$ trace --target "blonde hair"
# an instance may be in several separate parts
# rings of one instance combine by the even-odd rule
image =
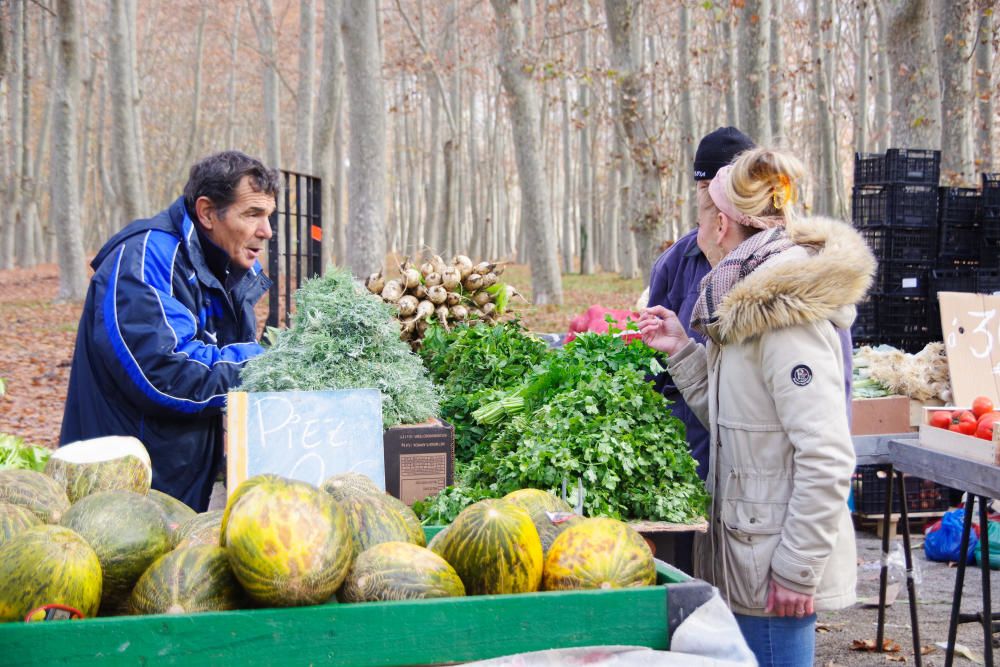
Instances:
[[[783,218],[786,223],[794,221],[798,216],[796,205],[799,187],[805,173],[805,167],[799,159],[790,153],[782,150],[766,148],[754,148],[740,154],[732,164],[730,177],[725,184],[725,193],[734,207],[743,214],[759,218]]]

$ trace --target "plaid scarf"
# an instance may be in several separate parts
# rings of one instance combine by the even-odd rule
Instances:
[[[691,326],[702,334],[713,338],[710,328],[717,320],[715,313],[718,307],[732,288],[770,258],[790,248],[794,245],[788,236],[784,227],[775,227],[755,234],[744,241],[731,252],[702,279],[699,289],[700,294],[692,313]]]

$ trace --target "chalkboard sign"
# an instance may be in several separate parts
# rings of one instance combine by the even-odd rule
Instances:
[[[270,473],[318,485],[334,474],[351,471],[365,474],[385,491],[385,473],[381,392],[374,389],[274,392],[230,392],[228,396],[227,417],[227,489],[230,495],[239,483],[258,474]]]

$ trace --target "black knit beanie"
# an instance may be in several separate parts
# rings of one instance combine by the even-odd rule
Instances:
[[[693,169],[694,177],[696,181],[712,179],[721,167],[731,163],[738,154],[756,146],[750,138],[735,127],[722,127],[704,136],[698,145],[694,160]]]

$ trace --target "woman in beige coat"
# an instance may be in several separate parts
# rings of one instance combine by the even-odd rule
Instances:
[[[813,661],[815,610],[843,608],[855,602],[856,558],[853,528],[846,500],[855,460],[846,414],[843,355],[836,328],[850,328],[856,307],[869,287],[876,263],[865,243],[849,225],[824,218],[801,219],[795,215],[795,194],[802,172],[801,162],[784,152],[758,148],[742,154],[714,178],[707,192],[699,192],[699,245],[713,267],[703,283],[691,323],[708,337],[705,347],[690,340],[675,314],[659,306],[644,311],[638,325],[646,344],[669,355],[668,368],[684,398],[711,433],[711,454],[707,486],[713,497],[710,531],[695,547],[695,574],[721,588],[760,664],[812,665]]]

